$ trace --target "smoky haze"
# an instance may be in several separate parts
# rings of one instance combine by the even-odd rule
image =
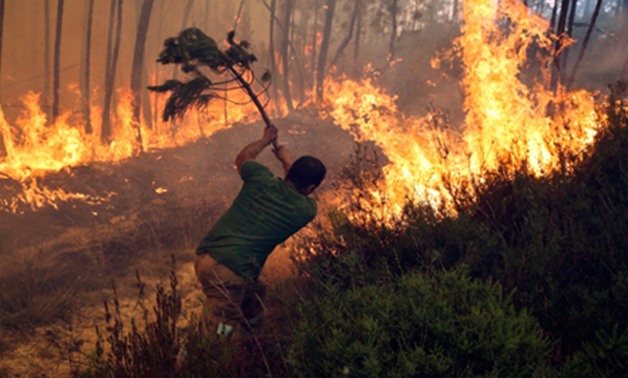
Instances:
[[[362,1],[359,17],[353,17],[356,1],[337,1],[327,62],[336,59],[337,70],[358,76],[366,64],[370,62],[381,79],[381,84],[399,95],[402,111],[420,111],[431,103],[460,110],[461,93],[451,94],[459,78],[455,71],[444,84],[442,74],[432,71],[428,62],[435,52],[448,48],[452,38],[456,36],[461,16],[461,1],[409,1],[398,0],[394,25],[389,1]],[[3,109],[9,118],[15,117],[19,110],[19,98],[29,90],[42,94],[42,106],[48,113],[52,102],[51,88],[57,5],[56,0],[8,0],[5,5],[4,42],[2,48],[2,69],[1,96]],[[175,35],[185,27],[197,26],[218,41],[224,39],[226,32],[234,28],[236,16],[240,11],[240,21],[237,25],[237,37],[253,42],[251,50],[261,59],[256,68],[269,68],[269,48],[270,0],[230,1],[190,0],[182,1],[156,0],[151,11],[144,60],[144,87],[157,79],[171,76],[172,67],[157,67],[155,60],[165,38]],[[604,3],[576,84],[591,89],[599,89],[616,80],[626,59],[626,23],[620,15],[627,3],[617,0]],[[80,103],[77,94],[82,89],[88,0],[65,0],[63,17],[60,59],[60,96],[61,110],[79,111]],[[295,1],[291,19],[291,51],[290,77],[297,99],[304,89],[311,89],[316,64],[311,52],[320,53],[326,6],[323,1]],[[93,105],[102,106],[111,1],[95,1],[92,21],[90,90]],[[142,1],[123,1],[120,49],[114,88],[129,88],[135,40]],[[578,2],[573,37],[582,42],[595,5],[595,0]],[[286,2],[280,0],[276,3],[275,54],[279,57]],[[535,2],[533,10],[551,20],[555,1]],[[572,66],[581,45],[578,41],[570,53],[568,66]],[[313,37],[313,27],[316,20],[318,37]],[[433,84],[442,84],[444,88],[439,89]],[[396,30],[396,39],[389,38]],[[50,80],[46,89],[46,76]],[[389,63],[396,60],[396,66]]]

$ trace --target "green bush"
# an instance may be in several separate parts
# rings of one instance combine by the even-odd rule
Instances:
[[[406,274],[398,282],[385,285],[372,284],[343,291],[329,285],[326,293],[321,293],[302,305],[299,314],[302,320],[295,326],[287,359],[295,376],[312,377],[328,376],[391,377],[422,376],[426,377],[449,376],[487,377],[500,376],[516,377],[540,375],[544,372],[549,347],[536,320],[525,311],[516,311],[509,298],[502,295],[500,284],[471,280],[459,272],[440,272],[432,275]]]
[[[567,377],[579,378],[592,377],[624,377],[628,376],[628,341],[628,328],[625,328],[621,333],[616,326],[610,333],[604,332],[596,332],[594,340],[588,341],[583,343],[583,348],[577,352],[568,360],[563,369],[563,375]]]

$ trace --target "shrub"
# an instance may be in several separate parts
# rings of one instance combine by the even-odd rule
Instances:
[[[243,377],[273,375],[281,378],[284,371],[281,347],[276,339],[265,334],[253,336],[244,334],[240,340],[232,341],[218,338],[208,331],[204,321],[193,315],[183,327],[181,298],[177,288],[178,280],[176,275],[173,256],[169,289],[158,284],[151,313],[146,306],[144,295],[145,285],[137,274],[139,293],[138,304],[143,311],[140,321],[131,318],[130,325],[124,319],[120,309],[118,296],[114,285],[113,307],[105,303],[105,324],[102,331],[97,329],[98,341],[89,353],[81,359],[75,355],[82,353],[75,348],[66,351],[67,358],[74,376],[86,378],[125,377]],[[71,340],[64,344],[73,345]]]
[[[312,301],[303,303],[299,313],[302,320],[295,325],[288,356],[289,363],[295,376],[311,377],[344,375],[369,377],[446,376],[466,376],[470,377],[489,376],[532,376],[543,372],[549,347],[536,320],[525,311],[516,311],[509,297],[504,297],[499,284],[470,280],[462,272],[437,272],[431,275],[413,274],[405,275],[397,282],[384,285],[372,284],[343,291],[329,285],[327,291],[313,297]]]

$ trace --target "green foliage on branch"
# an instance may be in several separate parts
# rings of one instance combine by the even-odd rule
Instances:
[[[255,79],[250,65],[257,60],[255,56],[247,50],[251,45],[246,41],[236,42],[234,32],[229,32],[227,38],[228,47],[221,51],[214,39],[206,35],[199,28],[189,28],[182,31],[178,36],[169,38],[165,40],[163,49],[160,53],[157,62],[165,65],[170,64],[178,65],[182,73],[186,74],[189,79],[184,81],[171,78],[160,85],[148,86],[149,90],[161,93],[170,91],[170,96],[167,101],[163,113],[164,121],[184,116],[187,111],[193,107],[203,110],[212,99],[219,97],[225,91],[244,88],[245,85],[251,85]],[[262,77],[263,82],[271,80],[269,74],[265,73]],[[219,81],[210,80],[211,75],[217,76]],[[246,82],[245,76],[251,77]]]

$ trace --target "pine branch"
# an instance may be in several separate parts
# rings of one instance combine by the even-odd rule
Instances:
[[[255,81],[255,77],[251,69],[251,64],[257,61],[256,57],[248,51],[250,44],[246,41],[236,42],[234,32],[229,32],[227,36],[228,48],[224,51],[219,48],[215,41],[196,28],[189,28],[182,31],[178,36],[166,39],[164,43],[164,48],[160,53],[157,61],[162,64],[174,64],[179,65],[180,70],[190,78],[188,81],[168,80],[161,85],[149,86],[149,90],[161,93],[169,92],[170,96],[166,102],[163,112],[164,121],[182,117],[192,107],[202,110],[207,106],[212,99],[221,97],[218,93],[225,90],[240,89],[244,90],[257,107],[267,125],[270,126],[270,120],[251,86]],[[231,78],[217,82],[212,82],[207,75],[202,72],[207,69],[219,76],[231,74]],[[270,74],[266,71],[261,78],[262,83],[270,81]],[[234,82],[238,84],[236,88],[224,86]],[[250,75],[251,79],[247,81],[245,77]],[[267,92],[265,87],[262,92]]]

